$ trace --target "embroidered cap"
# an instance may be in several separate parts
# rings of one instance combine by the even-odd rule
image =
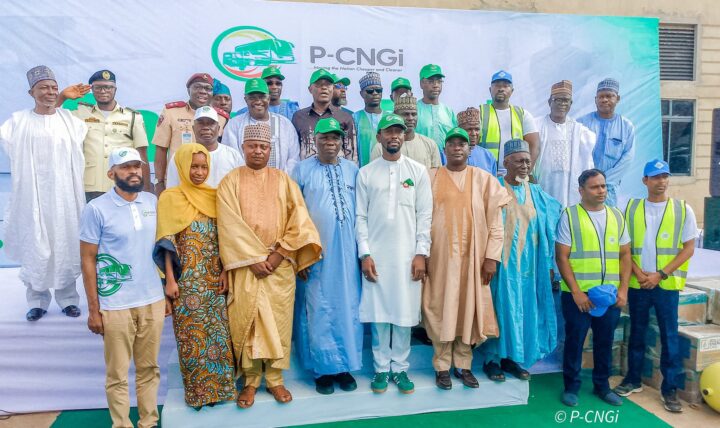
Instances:
[[[53,72],[49,67],[42,65],[31,68],[26,74],[29,85],[31,89],[40,81],[45,80],[52,80],[58,83]]]
[[[464,111],[458,112],[457,117],[458,125],[463,128],[467,126],[476,126],[480,124],[480,110],[474,107],[470,107]]]
[[[504,157],[508,156],[515,153],[522,153],[520,152],[530,153],[529,145],[526,141],[519,139],[512,139],[505,142],[504,147]]]
[[[244,129],[243,137],[243,141],[257,141],[271,143],[271,130],[269,126],[265,124],[255,124],[251,125],[247,125]]]
[[[407,94],[403,94],[395,100],[394,107],[394,112],[397,113],[408,111],[417,111],[417,99],[414,97],[406,93]]]

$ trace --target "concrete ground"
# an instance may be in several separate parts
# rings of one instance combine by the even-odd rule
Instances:
[[[691,428],[720,426],[720,414],[714,411],[704,403],[699,405],[691,405],[684,403],[684,411],[680,414],[673,414],[666,411],[663,407],[658,390],[644,386],[644,391],[631,395],[630,399],[648,411],[654,414],[672,426],[678,428]],[[0,428],[50,428],[60,412],[47,412],[12,416],[7,419],[0,419]],[[616,386],[621,380],[621,376],[611,378],[611,384]],[[622,426],[621,420],[618,425]]]

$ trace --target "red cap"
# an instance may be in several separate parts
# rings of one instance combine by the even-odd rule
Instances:
[[[211,85],[213,85],[213,79],[209,74],[205,73],[194,73],[188,80],[185,87],[189,87],[194,81],[199,80],[207,83]]]

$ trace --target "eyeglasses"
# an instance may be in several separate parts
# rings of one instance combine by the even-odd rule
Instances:
[[[110,92],[116,89],[116,86],[112,85],[93,85],[91,90],[98,92]]]
[[[377,88],[375,89],[365,89],[365,91],[368,95],[377,94],[381,94],[383,93],[383,89],[381,88]]]
[[[192,88],[196,90],[211,93],[213,92],[213,86],[211,85],[204,85],[200,83],[197,83],[192,85]]]
[[[570,98],[552,98],[552,102],[559,104],[568,104],[572,102],[572,99]]]

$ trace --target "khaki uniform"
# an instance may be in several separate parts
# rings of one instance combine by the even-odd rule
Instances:
[[[168,148],[168,159],[171,159],[176,150],[183,144],[196,142],[194,136],[192,127],[195,114],[195,110],[188,103],[181,101],[166,104],[160,115],[155,133],[153,139],[153,144],[159,147]],[[227,121],[227,113],[215,108],[219,115],[220,129],[219,135],[222,135],[222,131]]]
[[[139,112],[117,104],[106,118],[103,113],[97,106],[81,103],[73,113],[78,118],[84,121],[88,128],[88,132],[84,141],[83,150],[85,159],[84,186],[85,192],[106,192],[114,186],[114,182],[107,177],[108,165],[108,157],[113,149],[123,147],[141,148],[149,146],[143,118]]]

